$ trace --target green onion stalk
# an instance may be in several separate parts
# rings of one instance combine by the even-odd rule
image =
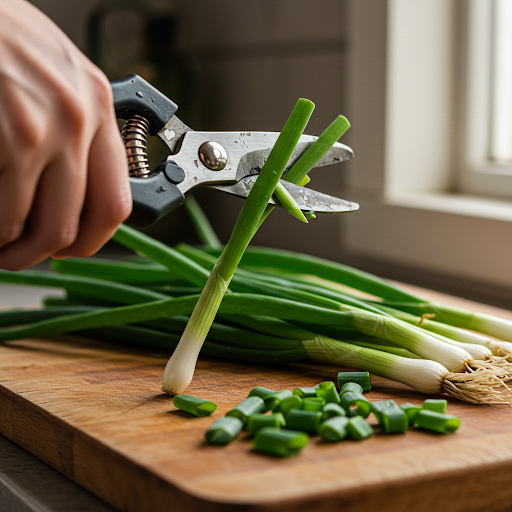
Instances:
[[[164,373],[162,390],[169,394],[180,394],[186,389],[192,380],[198,355],[228,287],[234,272],[246,248],[253,236],[271,196],[312,113],[314,106],[309,100],[299,99],[263,167],[243,207],[230,238],[210,276],[204,288],[177,347],[167,364]]]
[[[406,357],[370,348],[361,347],[322,336],[317,336],[313,339],[302,342],[310,358],[317,362],[333,364],[350,368],[369,371],[374,374],[408,385],[420,392],[428,394],[444,394],[465,401],[477,404],[501,404],[506,403],[510,400],[511,390],[504,384],[505,374],[499,375],[495,371],[484,368],[465,373],[456,373],[450,372],[442,365],[436,361]]]
[[[498,355],[507,355],[512,354],[512,321],[493,315],[481,313],[447,305],[434,301],[424,301],[418,298],[416,302],[386,301],[382,305],[413,314],[420,317],[424,315],[432,315],[434,321],[489,335],[498,339],[498,343],[489,343],[489,347]],[[500,339],[509,343],[499,343]]]

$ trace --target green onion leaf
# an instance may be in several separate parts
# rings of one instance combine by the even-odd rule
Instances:
[[[460,425],[460,420],[458,417],[433,411],[421,409],[414,417],[413,422],[416,426],[421,428],[434,431],[439,433],[446,434],[451,433],[458,429]]]
[[[339,441],[343,439],[347,436],[348,432],[347,428],[349,421],[349,419],[343,416],[334,416],[321,423],[318,429],[318,432],[322,439],[329,442],[334,442]]]

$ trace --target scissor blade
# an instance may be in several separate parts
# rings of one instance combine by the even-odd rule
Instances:
[[[258,149],[250,150],[241,157],[236,174],[236,179],[239,180],[245,176],[254,175],[259,173],[280,133],[264,133],[265,137],[257,142],[262,146]],[[353,158],[353,153],[352,149],[342,143],[336,142],[326,154],[316,163],[315,167],[334,164]],[[314,136],[302,135],[299,140],[286,167],[285,173],[290,169],[318,138]],[[247,139],[248,147],[252,148],[253,139],[259,134],[249,133]]]
[[[318,213],[339,213],[357,210],[359,206],[358,204],[325,194],[312,189],[293,184],[284,180],[279,181],[285,187],[295,200],[301,210],[306,211],[312,211]],[[243,198],[247,197],[258,176],[249,176],[232,185],[217,185],[213,186],[207,185],[207,187],[229,193]],[[272,197],[268,204],[280,206]]]

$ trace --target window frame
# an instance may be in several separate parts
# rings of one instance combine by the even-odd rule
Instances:
[[[459,175],[455,172],[463,154],[464,140],[461,136],[464,120],[460,113],[470,94],[461,94],[459,86],[464,67],[459,65],[461,53],[455,43],[460,35],[453,20],[467,7],[467,1],[447,0],[349,0],[350,13],[349,118],[353,124],[347,139],[355,151],[355,159],[350,163],[344,192],[346,199],[360,202],[360,210],[343,218],[343,250],[349,261],[371,270],[378,267],[384,275],[388,269],[394,277],[405,276],[410,283],[421,274],[431,277],[425,284],[441,289],[450,280],[463,296],[465,290],[480,290],[491,303],[512,289],[512,202],[457,192]],[[436,35],[437,44],[425,45],[420,39],[429,33]],[[417,57],[411,62],[400,61],[404,53]],[[458,51],[447,55],[444,49],[448,43]],[[436,119],[425,117],[424,112],[436,113]]]

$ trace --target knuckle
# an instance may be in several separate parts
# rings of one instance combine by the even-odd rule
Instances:
[[[1,247],[17,240],[22,236],[24,229],[24,223],[6,223],[4,224],[0,224],[0,247]]]
[[[49,252],[56,252],[60,250],[64,249],[70,246],[76,239],[78,234],[78,230],[76,226],[64,226],[59,229],[49,234],[45,238],[45,242],[48,248]]]

